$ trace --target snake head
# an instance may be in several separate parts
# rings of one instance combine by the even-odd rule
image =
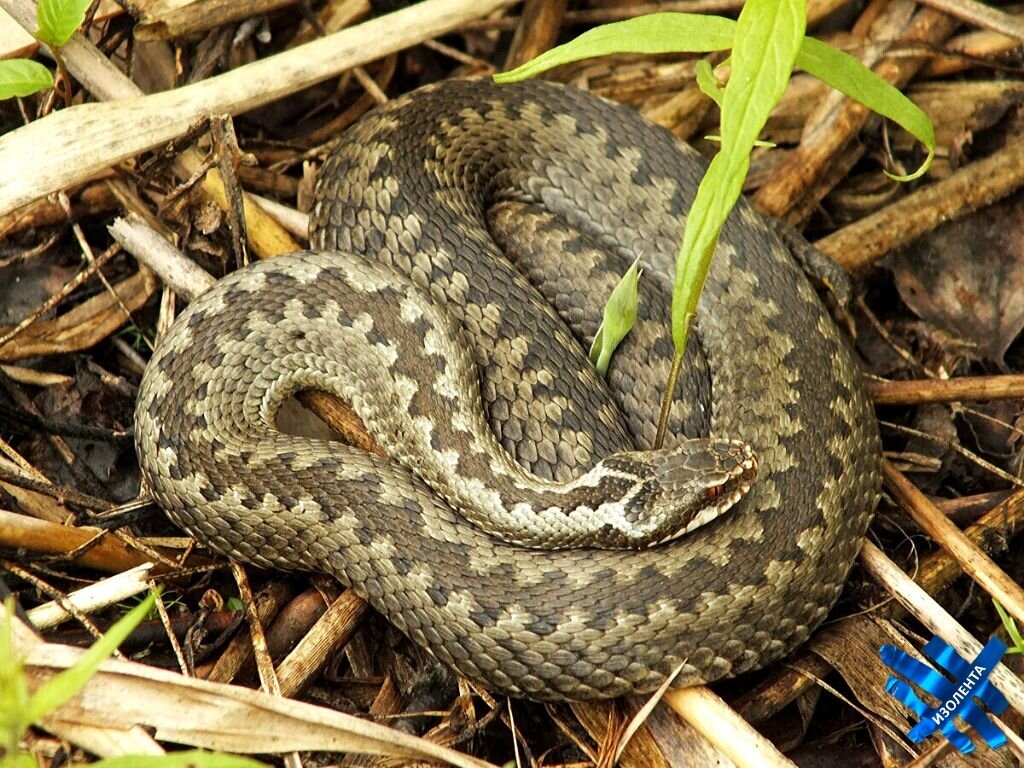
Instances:
[[[683,439],[671,450],[627,452],[610,457],[603,462],[606,471],[631,472],[638,480],[631,502],[624,506],[624,525],[605,530],[605,539],[611,548],[643,549],[677,539],[710,522],[726,512],[748,492],[757,474],[757,456],[750,445],[742,441],[713,438]]]

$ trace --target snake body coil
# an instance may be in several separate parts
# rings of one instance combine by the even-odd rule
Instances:
[[[653,690],[680,664],[679,685],[707,682],[765,665],[804,640],[833,604],[858,549],[879,493],[879,436],[855,366],[831,320],[786,249],[747,207],[740,205],[724,230],[701,302],[671,418],[669,442],[711,436],[746,441],[757,452],[758,476],[746,497],[724,516],[670,543],[636,552],[592,548],[548,551],[511,546],[468,524],[445,500],[490,493],[480,479],[502,462],[480,447],[495,442],[543,481],[569,482],[611,454],[652,444],[660,392],[671,361],[668,310],[676,242],[705,164],[689,149],[630,111],[576,90],[536,82],[499,87],[489,83],[451,81],[404,96],[356,124],[324,165],[312,214],[312,252],[271,260],[229,276],[184,311],[146,369],[136,412],[136,439],[144,480],[173,520],[219,552],[268,567],[324,571],[336,575],[435,657],[492,690],[539,699],[588,699]],[[392,457],[386,461],[343,445],[279,433],[271,425],[282,400],[303,387],[332,391],[349,402]],[[637,255],[644,260],[640,319],[613,361],[607,384],[594,375],[581,344],[593,336],[612,285]],[[492,437],[480,436],[467,409],[482,396]],[[456,492],[432,491],[433,465],[455,475]],[[460,373],[480,369],[479,396]]]

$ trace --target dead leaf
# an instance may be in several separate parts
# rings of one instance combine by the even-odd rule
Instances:
[[[970,342],[978,359],[994,362],[1005,369],[1003,357],[1024,326],[1024,234],[1021,230],[1021,211],[1024,195],[1016,194],[1007,200],[957,222],[939,228],[921,238],[894,258],[893,267],[897,287],[904,302],[922,319],[958,338]]]
[[[139,272],[115,285],[116,299],[107,291],[98,294],[71,310],[52,320],[36,322],[0,347],[0,360],[7,362],[33,357],[80,351],[98,343],[122,326],[127,320],[119,301],[129,312],[139,309],[156,288],[156,279],[148,269],[141,268]],[[0,327],[0,337],[12,329]]]
[[[911,719],[912,713],[886,692],[885,686],[891,671],[882,661],[878,651],[882,645],[889,644],[926,661],[891,622],[884,619],[861,615],[839,621],[819,633],[813,649],[838,671],[860,704],[873,714],[876,740],[884,740],[887,750],[901,745],[904,751],[909,748],[905,739],[898,742],[891,737],[894,732],[906,734],[916,721]],[[1009,750],[991,750],[982,741],[968,759],[952,748],[933,764],[947,768],[974,766],[989,766],[993,768],[1010,768],[1012,758]],[[920,755],[936,744],[944,737],[937,735],[912,748]],[[899,757],[904,761],[907,755],[905,751]]]
[[[490,764],[399,731],[324,708],[244,688],[194,679],[137,663],[112,660],[105,663],[82,691],[41,723],[45,727],[66,728],[79,725],[123,731],[129,723],[151,727],[157,740],[235,753],[247,754],[304,751],[348,752],[444,762],[465,768],[489,768]],[[77,662],[85,651],[67,646],[39,642],[21,649],[31,690]]]

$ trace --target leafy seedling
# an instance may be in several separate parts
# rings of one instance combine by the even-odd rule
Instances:
[[[37,8],[37,30],[34,35],[37,40],[49,47],[60,70],[64,69],[59,52],[85,20],[85,15],[90,5],[90,0],[39,0]],[[0,100],[15,97],[24,97],[55,86],[53,75],[45,66],[29,59],[16,58],[0,61]]]
[[[698,85],[721,107],[721,145],[703,178],[689,212],[676,265],[671,322],[675,353],[672,370],[663,398],[657,445],[661,445],[672,393],[682,363],[686,340],[721,228],[741,194],[752,151],[772,109],[779,101],[796,65],[905,128],[926,146],[929,156],[914,174],[892,177],[900,181],[914,179],[926,172],[934,156],[934,130],[927,116],[905,96],[851,56],[806,35],[806,2],[802,0],[747,0],[736,21],[718,16],[680,13],[657,13],[595,28],[564,45],[552,49],[510,72],[493,76],[497,83],[516,82],[562,64],[598,56],[623,53],[650,54],[730,50],[731,75],[724,88],[716,81],[709,63],[698,67]]]

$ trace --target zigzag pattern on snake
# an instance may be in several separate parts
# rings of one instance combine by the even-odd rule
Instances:
[[[568,481],[615,452],[651,446],[672,351],[668,322],[672,268],[683,221],[705,166],[693,151],[631,111],[575,89],[536,82],[500,87],[484,81],[449,81],[397,99],[363,119],[342,138],[321,171],[310,224],[313,252],[274,259],[231,275],[185,310],[155,353],[141,385],[134,427],[143,476],[154,497],[175,522],[218,552],[267,567],[324,571],[338,577],[438,659],[494,691],[546,700],[599,698],[653,690],[679,665],[678,685],[699,684],[760,667],[784,655],[805,639],[835,602],[866,529],[880,490],[878,432],[853,359],[807,280],[772,231],[743,204],[728,220],[711,267],[672,411],[668,444],[708,436],[742,440],[756,451],[759,473],[748,494],[723,516],[672,542],[638,551],[590,548],[547,551],[508,545],[470,524],[416,473],[426,451],[475,494],[492,461],[443,442],[458,438],[470,398],[453,377],[457,359],[479,370],[479,392],[494,441],[541,480]],[[279,403],[301,387],[332,391],[349,402],[371,430],[399,412],[408,435],[378,437],[392,458],[386,461],[337,443],[282,434],[271,427]],[[638,255],[644,262],[639,321],[614,359],[607,383],[594,374],[585,352],[614,281]]]

